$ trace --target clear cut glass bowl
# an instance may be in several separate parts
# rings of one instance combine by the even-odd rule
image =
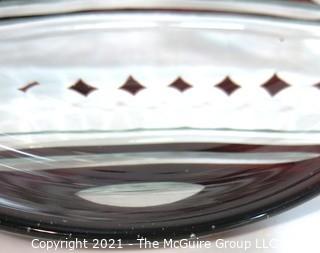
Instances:
[[[106,238],[121,239],[125,243],[135,243],[138,238],[145,237],[149,239],[197,237],[232,228],[258,220],[290,207],[319,193],[320,185],[320,114],[318,109],[320,105],[320,9],[316,2],[306,1],[198,1],[187,0],[166,1],[70,1],[1,1],[0,8],[0,210],[1,228],[20,233],[53,238]]]

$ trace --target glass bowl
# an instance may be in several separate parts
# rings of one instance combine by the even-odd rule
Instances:
[[[136,243],[138,238],[145,237],[151,240],[193,238],[229,229],[265,218],[318,194],[320,187],[320,114],[318,110],[320,103],[320,7],[310,1],[194,1],[190,0],[168,1],[71,1],[1,1],[0,10],[0,109],[0,214],[1,228],[29,235],[51,238],[78,238],[93,239],[110,238],[128,243]]]

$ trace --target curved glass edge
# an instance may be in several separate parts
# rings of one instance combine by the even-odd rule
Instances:
[[[148,238],[150,240],[159,240],[170,239],[177,240],[190,238],[190,231],[193,231],[196,235],[198,239],[208,238],[213,235],[227,232],[238,228],[239,227],[261,221],[281,213],[304,203],[320,195],[320,184],[305,191],[302,191],[300,195],[294,196],[284,202],[282,202],[270,207],[261,207],[260,209],[241,217],[236,215],[229,219],[223,220],[215,226],[214,230],[208,228],[208,227],[212,228],[212,225],[207,223],[199,224],[191,227],[174,227],[170,229],[161,231],[150,231]],[[129,247],[137,244],[137,235],[143,235],[145,231],[137,229],[133,231],[114,231],[107,233],[107,231],[86,231],[76,228],[72,231],[68,231],[69,227],[60,228],[53,225],[48,225],[44,226],[36,222],[32,222],[18,219],[14,217],[5,216],[0,214],[0,229],[26,238],[34,237],[46,239],[63,240],[63,239],[74,240],[76,239],[81,240],[86,239],[88,243],[93,243],[93,240],[104,239],[109,236],[113,239],[118,240],[120,239],[123,246]],[[320,174],[319,172],[311,177],[318,177]]]
[[[109,1],[101,0],[92,1],[82,0],[70,0],[46,1],[36,0],[32,1],[18,0],[5,0],[0,2],[0,19],[24,17],[28,17],[86,12],[113,11],[175,11],[198,12],[229,13],[266,16],[302,20],[320,20],[320,6],[317,1],[311,0],[301,0],[303,1],[287,0],[260,1],[254,0],[242,0],[238,1],[232,0],[218,0],[212,1],[202,0],[198,1],[190,0],[164,0],[160,1],[154,0],[147,1],[135,0]]]

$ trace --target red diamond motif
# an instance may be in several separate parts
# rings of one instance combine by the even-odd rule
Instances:
[[[191,85],[183,80],[180,76],[179,78],[177,78],[174,82],[169,85],[169,87],[172,87],[180,91],[181,92],[183,92],[193,87],[191,86],[193,85]]]
[[[277,74],[276,73],[273,77],[264,84],[261,86],[264,88],[269,92],[271,96],[274,96],[283,90],[289,87],[290,85],[281,79],[279,78]]]
[[[139,83],[131,76],[129,76],[129,77],[126,81],[119,89],[125,90],[126,91],[133,95],[135,95],[140,91],[144,89],[145,89],[145,87]]]
[[[75,84],[68,88],[71,89],[79,93],[84,96],[87,96],[92,92],[97,89],[98,88],[96,88],[92,86],[91,86],[83,81],[84,80],[79,79]]]
[[[316,88],[320,89],[320,83],[318,83],[314,85]]]
[[[30,89],[35,86],[40,85],[40,83],[36,81],[32,82],[18,89],[21,90],[19,91],[26,92]]]
[[[224,80],[216,85],[214,86],[220,89],[229,95],[230,95],[238,89],[240,88],[240,86],[233,82],[229,77],[228,75]]]

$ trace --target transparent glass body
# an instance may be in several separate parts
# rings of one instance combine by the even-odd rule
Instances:
[[[0,195],[1,226],[6,229],[58,238],[68,235],[79,237],[94,238],[107,236],[133,242],[141,236],[152,238],[180,238],[192,235],[205,235],[257,220],[318,193],[320,184],[319,170],[320,116],[317,109],[320,105],[320,25],[320,9],[315,1],[185,1],[42,1],[24,2],[2,1],[0,7]]]

